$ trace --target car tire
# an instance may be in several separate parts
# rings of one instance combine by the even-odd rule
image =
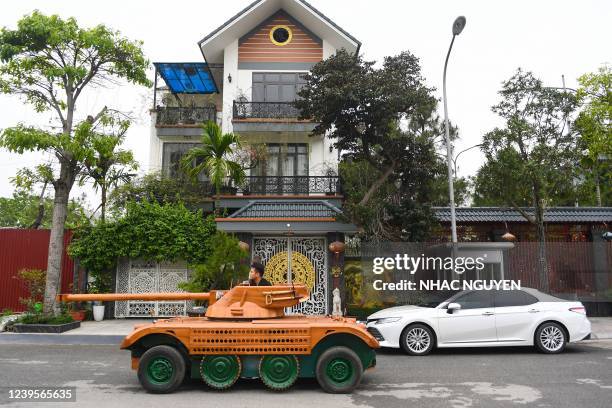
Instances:
[[[336,346],[324,351],[318,358],[315,371],[317,380],[323,390],[329,393],[350,393],[360,384],[363,372],[363,366],[361,360],[355,352],[347,347],[341,346]]]
[[[560,353],[565,349],[567,342],[567,336],[563,327],[559,324],[555,322],[545,322],[536,329],[535,336],[535,344],[537,349],[541,352],[547,354],[555,354]]]
[[[428,326],[421,324],[413,324],[406,327],[402,332],[400,336],[400,345],[403,351],[408,354],[414,356],[423,356],[428,354],[433,350],[435,343],[435,337],[433,331]]]
[[[160,345],[151,348],[144,353],[140,359],[138,366],[138,380],[146,391],[160,394],[173,392],[181,386],[185,377],[185,361],[182,355],[176,348],[165,345]]]

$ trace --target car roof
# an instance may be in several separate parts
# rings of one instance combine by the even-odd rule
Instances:
[[[538,301],[543,302],[566,302],[567,300],[556,297],[542,292],[536,289],[532,288],[525,287],[521,287],[520,291],[521,290],[535,297]],[[472,288],[472,290],[464,290],[457,293],[450,298],[455,298],[462,294],[470,292],[479,291]],[[495,288],[490,290],[484,290],[490,292],[495,291]]]

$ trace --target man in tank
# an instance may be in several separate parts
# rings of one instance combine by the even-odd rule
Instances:
[[[263,277],[264,273],[264,266],[259,262],[255,261],[251,263],[251,268],[249,274],[249,279],[245,284],[252,286],[272,286],[270,282]]]

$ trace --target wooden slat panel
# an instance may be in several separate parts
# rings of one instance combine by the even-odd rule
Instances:
[[[322,44],[318,43],[316,39],[297,25],[293,23],[286,13],[280,11],[269,20],[256,29],[248,38],[243,39],[239,47],[239,62],[317,62],[321,60],[323,56]],[[277,25],[285,25],[290,27],[292,31],[292,41],[288,44],[284,46],[277,46],[270,40],[269,35],[270,30]]]

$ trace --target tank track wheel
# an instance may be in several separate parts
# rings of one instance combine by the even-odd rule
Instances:
[[[270,389],[277,391],[282,391],[291,387],[295,382],[299,375],[300,367],[298,358],[294,355],[266,355],[261,357],[259,365],[259,375],[263,383]]]
[[[203,357],[200,366],[200,373],[203,380],[209,387],[218,390],[223,390],[229,388],[237,381],[240,376],[242,368],[241,362],[239,357],[235,355],[208,355]]]

